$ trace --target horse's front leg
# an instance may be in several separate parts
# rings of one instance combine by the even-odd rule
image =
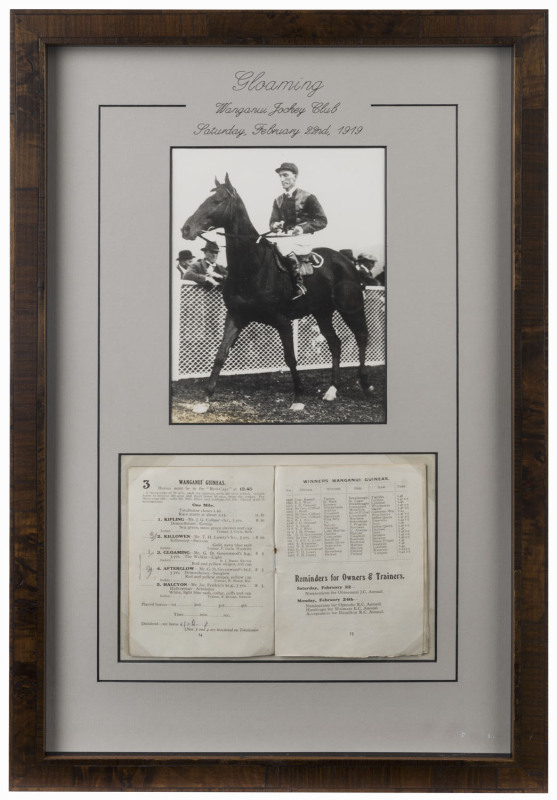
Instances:
[[[285,361],[290,370],[293,382],[294,390],[294,398],[289,410],[298,411],[303,410],[305,406],[301,401],[301,397],[303,390],[297,366],[297,360],[295,355],[293,337],[290,319],[282,317],[274,322],[282,342]]]
[[[209,408],[209,403],[211,398],[215,391],[220,373],[232,348],[237,340],[240,333],[244,326],[232,317],[230,313],[227,312],[222,339],[217,352],[209,380],[206,389],[205,403],[196,404],[193,408],[194,413],[205,413]]]

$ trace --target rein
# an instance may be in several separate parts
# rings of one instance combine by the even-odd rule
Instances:
[[[255,241],[258,243],[261,239],[269,237],[270,238],[279,238],[274,235],[268,236],[273,233],[271,229],[266,232],[261,234],[256,233],[256,235],[250,234],[239,234],[225,233],[220,231],[216,231],[216,235],[224,236],[228,236],[229,238],[244,239]],[[229,195],[229,199],[224,214],[225,218],[228,214],[230,205],[235,196],[225,187]],[[198,237],[203,239],[206,243],[212,243],[203,234],[215,229],[208,229],[198,234]]]
[[[204,233],[201,233],[197,234],[198,238],[202,238],[206,243],[213,244],[213,242],[205,237],[203,234]],[[209,231],[204,231],[205,233]]]
[[[224,236],[228,236],[229,238],[244,239],[250,240],[258,242],[263,238],[267,237],[272,232],[270,230],[262,234],[258,234],[256,231],[256,235],[250,234],[239,234],[225,233],[220,231],[216,231],[216,235]],[[225,218],[228,214],[230,205],[235,195],[226,190],[229,194],[229,199],[224,214]],[[198,234],[198,236],[208,243],[209,240],[202,234],[209,232],[208,230]]]
[[[240,234],[224,233],[220,231],[216,231],[216,235],[227,236],[231,238],[243,239],[254,240],[257,242],[263,238],[267,238],[271,232],[270,230],[262,234],[252,235],[244,234]]]

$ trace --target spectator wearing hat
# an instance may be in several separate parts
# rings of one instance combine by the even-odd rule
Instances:
[[[180,273],[181,280],[185,280],[187,271],[194,263],[195,257],[190,250],[183,250],[179,252],[177,259],[178,263],[176,266]]]
[[[368,285],[381,285],[381,281],[378,279],[378,275],[382,274],[382,270],[376,268],[377,261],[377,257],[370,253],[366,252],[362,252],[358,256],[356,265],[360,274],[360,278],[363,284]]]
[[[338,252],[348,258],[351,262],[353,264],[357,267],[357,261],[355,257],[352,249],[340,249]]]
[[[285,257],[295,289],[293,300],[302,297],[306,292],[300,272],[299,258],[311,252],[311,234],[326,227],[327,219],[322,207],[315,196],[297,187],[298,168],[294,163],[284,162],[275,171],[279,176],[284,192],[274,200],[270,221],[270,229],[276,233],[283,233],[284,237],[277,238],[276,243],[281,254]]]
[[[208,242],[202,250],[205,254],[204,257],[199,259],[188,268],[183,279],[194,281],[208,289],[215,287],[220,287],[227,275],[226,268],[216,263],[218,255],[220,251],[218,244],[212,242]]]

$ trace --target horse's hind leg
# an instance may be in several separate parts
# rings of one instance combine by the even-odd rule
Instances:
[[[375,390],[371,383],[371,378],[368,367],[365,364],[366,353],[368,341],[368,331],[364,308],[363,306],[354,311],[340,311],[341,316],[355,336],[359,355],[359,378],[361,387],[366,394],[370,394]]]
[[[338,388],[340,381],[340,369],[341,341],[334,328],[332,322],[332,314],[319,315],[314,313],[314,316],[321,332],[325,338],[329,347],[332,358],[332,370],[331,385],[322,398],[327,401],[333,401],[336,397]]]
[[[303,410],[304,405],[300,400],[303,390],[297,366],[297,360],[295,355],[293,337],[291,324],[289,319],[285,318],[273,321],[273,323],[280,336],[283,347],[285,361],[290,370],[294,387],[294,399],[290,409],[296,411]]]
[[[206,389],[206,393],[205,402],[194,406],[193,411],[197,413],[205,413],[209,407],[209,402],[216,389],[218,378],[231,349],[237,340],[240,333],[244,326],[237,321],[227,312],[223,334],[215,359],[209,380]]]

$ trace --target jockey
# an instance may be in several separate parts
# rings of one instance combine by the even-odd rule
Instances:
[[[308,255],[311,251],[310,237],[313,233],[326,227],[327,219],[319,202],[314,195],[296,187],[298,168],[294,163],[284,162],[274,171],[279,174],[284,193],[275,199],[269,225],[271,231],[284,233],[284,237],[278,238],[276,244],[281,254],[285,257],[296,290],[292,299],[301,298],[306,292],[300,272],[299,257]]]

